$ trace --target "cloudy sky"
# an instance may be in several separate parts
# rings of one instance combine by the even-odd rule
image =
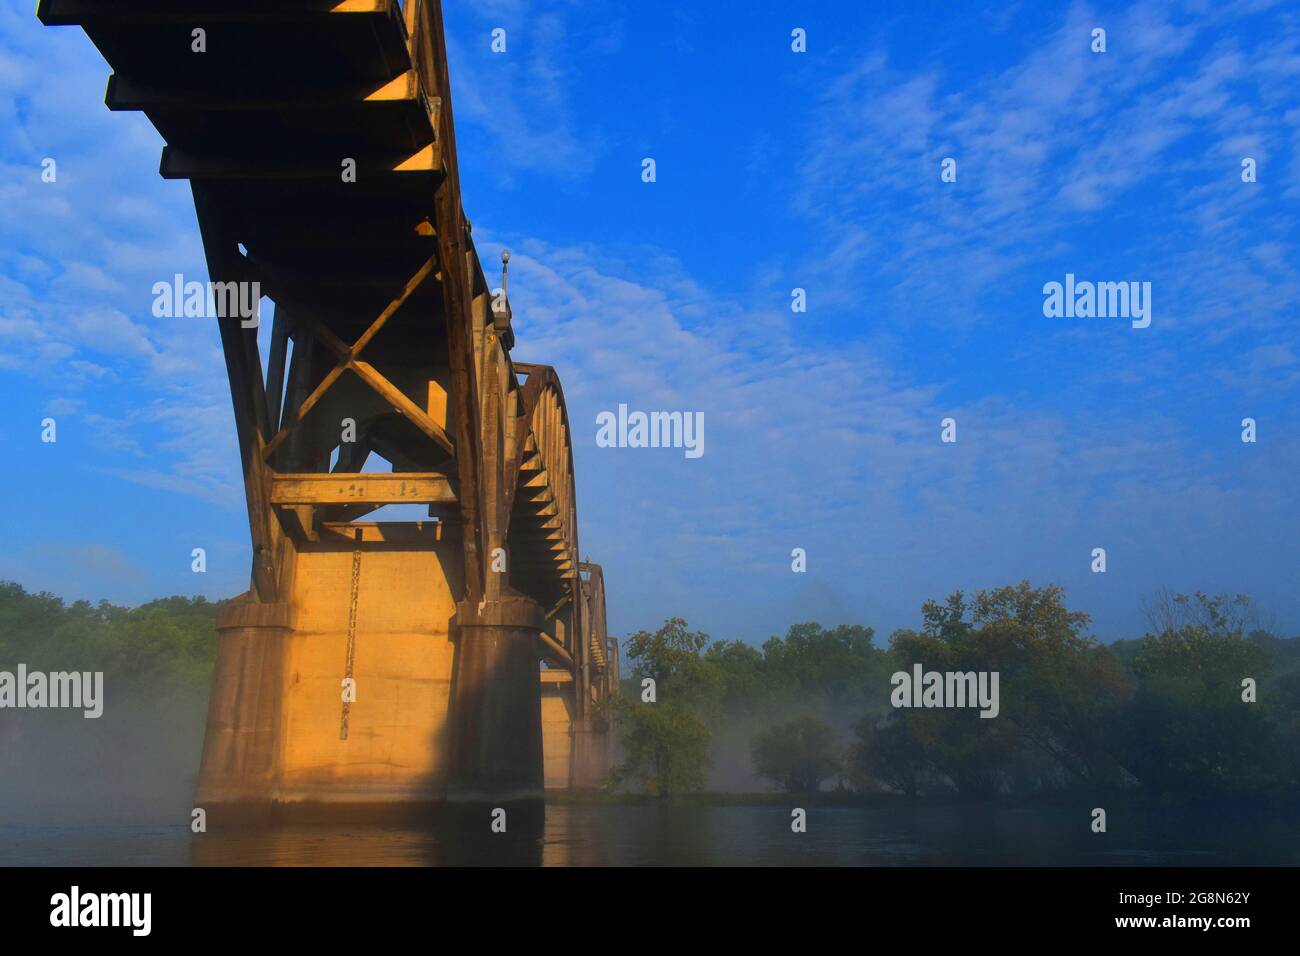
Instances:
[[[1300,632],[1300,432],[1295,424],[1300,394],[1300,11],[1282,1],[1101,4],[816,3],[698,4],[446,2],[465,205],[487,268],[508,245],[519,359],[556,365],[575,421],[582,551],[606,567],[612,628],[623,634],[678,614],[717,637],[760,640],[800,620],[867,623],[882,633],[916,624],[923,599],[1022,580],[1061,584],[1103,640],[1141,633],[1141,599],[1158,589],[1249,592],[1279,631]],[[140,114],[110,114],[102,103],[108,67],[79,29],[40,27],[27,0],[3,0],[0,19],[0,436],[6,497],[0,576],[62,595],[133,603],[173,592],[225,597],[247,588],[248,544],[230,406],[216,329],[207,321],[152,317],[153,282],[205,271],[188,184],[159,179],[160,137]],[[595,416],[618,407],[704,412],[705,456],[688,460],[680,449],[598,449]],[[1065,278],[1152,283],[1152,323],[1043,316],[1043,284]],[[207,548],[208,574],[190,573],[191,548]],[[57,419],[58,443],[40,443],[40,420]],[[1258,420],[1258,442],[1240,441],[1244,417]],[[807,573],[791,573],[791,549],[806,549]],[[1095,547],[1107,549],[1107,573],[1089,571]],[[956,419],[957,443],[940,442],[942,419]],[[507,52],[491,52],[491,30],[506,29]],[[956,159],[957,182],[941,182],[941,161]],[[792,29],[806,30],[807,53],[791,51]],[[792,289],[806,289],[807,312],[791,311]],[[57,182],[40,180],[45,157],[57,160]],[[641,181],[644,158],[656,160],[657,182]],[[1257,183],[1241,181],[1245,157],[1256,161]],[[1097,27],[1106,30],[1106,52],[1090,50]]]

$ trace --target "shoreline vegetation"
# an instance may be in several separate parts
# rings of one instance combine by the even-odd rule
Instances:
[[[1021,584],[924,604],[919,630],[899,629],[881,647],[869,626],[797,624],[761,645],[713,639],[673,617],[655,632],[639,631],[624,640],[629,668],[612,711],[622,758],[606,790],[547,793],[551,803],[632,805],[668,800],[693,804],[846,807],[964,806],[1033,807],[1126,806],[1249,813],[1295,813],[1300,803],[1300,640],[1281,638],[1258,626],[1254,607],[1246,597],[1158,594],[1146,606],[1149,630],[1142,638],[1103,644],[1086,634],[1088,615],[1067,608],[1062,589]],[[51,711],[34,720],[0,709],[0,748],[13,772],[0,781],[0,806],[21,816],[23,808],[72,813],[88,795],[68,795],[67,780],[95,779],[96,808],[128,810],[147,797],[154,806],[185,806],[193,795],[215,649],[215,613],[222,603],[174,596],[127,608],[29,593],[16,583],[0,581],[0,669],[104,671],[108,707],[101,721]],[[920,667],[942,673],[999,673],[997,717],[986,720],[977,707],[891,705],[892,679]]]
[[[1300,802],[1300,641],[1278,637],[1260,626],[1258,613],[1247,596],[1157,593],[1144,604],[1149,630],[1140,638],[1104,644],[1088,634],[1089,615],[1067,607],[1062,588],[1022,583],[924,603],[920,629],[900,629],[880,648],[869,626],[797,624],[758,647],[739,641],[715,641],[677,617],[626,639],[629,674],[616,708],[624,757],[615,781],[662,797],[702,791],[754,792],[764,782],[785,794],[880,793],[981,802],[1068,800],[1073,795],[1168,805],[1294,806]],[[953,686],[993,691],[997,701],[949,700]],[[922,672],[934,693],[918,706]]]

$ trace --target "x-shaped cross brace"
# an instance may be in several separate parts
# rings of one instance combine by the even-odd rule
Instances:
[[[444,429],[435,422],[417,405],[372,365],[359,359],[358,355],[434,270],[437,259],[436,255],[430,257],[407,283],[402,291],[383,311],[350,347],[329,329],[307,315],[294,314],[294,321],[300,323],[339,358],[338,363],[322,380],[297,409],[288,413],[279,431],[263,448],[263,457],[268,460],[296,425],[300,423],[344,372],[350,369],[393,408],[449,453],[454,453],[452,442]]]

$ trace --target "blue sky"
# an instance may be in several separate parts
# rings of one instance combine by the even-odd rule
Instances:
[[[1159,589],[1249,592],[1279,631],[1300,631],[1299,432],[1300,11],[1284,2],[982,5],[941,3],[690,4],[446,2],[464,200],[487,268],[508,245],[519,359],[556,365],[574,418],[583,553],[606,566],[612,629],[623,634],[679,614],[718,637],[760,640],[800,620],[868,623],[881,633],[916,624],[923,599],[1021,580],[1062,584],[1104,640],[1141,633],[1141,598]],[[0,14],[0,432],[7,498],[0,576],[64,595],[133,603],[173,592],[225,597],[247,588],[248,546],[228,393],[215,329],[207,321],[153,318],[151,284],[205,270],[188,185],[158,178],[159,137],[141,114],[110,114],[102,103],[108,68],[80,30],[41,28],[27,2],[5,2]],[[1041,287],[1070,272],[1082,279],[1152,282],[1153,324],[1144,330],[1118,319],[1045,319]],[[687,460],[678,449],[598,449],[595,416],[618,407],[704,412],[706,455]],[[207,548],[208,574],[190,573],[191,548]],[[40,443],[40,419],[57,418],[59,442]],[[1108,573],[1090,573],[1092,548],[1107,549]],[[957,443],[939,442],[942,418],[958,421]],[[1245,416],[1258,419],[1258,443],[1239,440]],[[58,182],[40,182],[42,158],[57,159]],[[807,549],[808,573],[791,573],[793,547]],[[940,182],[942,158],[958,160],[957,182]],[[1241,182],[1241,158],[1257,160],[1258,182]],[[790,311],[792,288],[807,289],[807,313]],[[489,51],[494,27],[507,30],[507,53]],[[807,30],[807,53],[790,51],[792,28]],[[1089,51],[1094,27],[1107,30],[1106,53]],[[641,182],[642,158],[656,159],[657,182]]]

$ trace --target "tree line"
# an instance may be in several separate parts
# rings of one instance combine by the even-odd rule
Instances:
[[[976,799],[1058,793],[1085,787],[1091,792],[1131,791],[1166,801],[1261,799],[1292,802],[1300,793],[1300,644],[1252,626],[1255,611],[1246,596],[1160,594],[1146,605],[1150,629],[1141,639],[1104,644],[1087,634],[1089,615],[1068,608],[1062,588],[1024,583],[924,603],[919,628],[898,630],[879,648],[869,626],[798,624],[759,647],[738,641],[715,641],[674,617],[656,631],[634,633],[625,643],[631,669],[617,708],[624,757],[616,780],[662,796],[706,789],[721,739],[747,737],[752,772],[775,788],[795,793],[825,789],[915,796],[947,794]],[[984,719],[976,708],[892,706],[893,675],[919,665],[926,671],[999,673],[998,716]]]
[[[1256,625],[1253,605],[1245,596],[1159,594],[1146,606],[1149,628],[1143,638],[1104,644],[1087,634],[1089,617],[1067,606],[1062,588],[1024,583],[925,603],[918,628],[895,631],[882,648],[870,626],[801,623],[758,647],[738,640],[714,640],[674,617],[657,630],[634,633],[623,644],[631,669],[614,704],[623,757],[613,783],[662,795],[753,786],[718,777],[721,764],[744,765],[745,778],[793,793],[825,790],[982,798],[1070,791],[1133,791],[1166,800],[1261,799],[1295,803],[1300,795],[1300,639],[1283,639]],[[103,671],[113,705],[102,722],[69,717],[74,747],[8,724],[18,715],[0,713],[0,743],[12,764],[25,750],[30,765],[82,761],[91,752],[129,767],[161,764],[183,777],[195,772],[215,649],[216,602],[174,596],[130,608],[29,593],[13,582],[0,582],[0,669]],[[891,676],[917,666],[937,672],[999,672],[999,716],[985,720],[972,708],[894,708]],[[653,681],[653,703],[646,701],[646,680]]]

